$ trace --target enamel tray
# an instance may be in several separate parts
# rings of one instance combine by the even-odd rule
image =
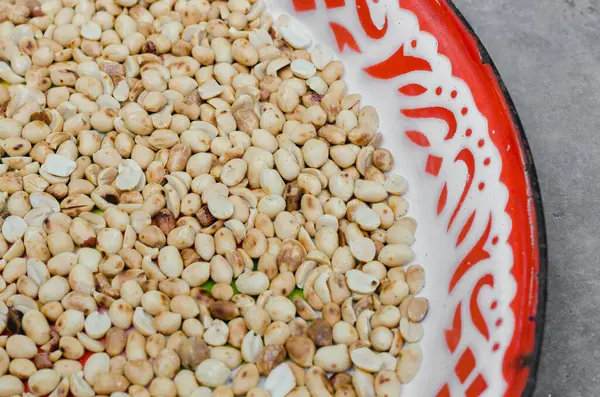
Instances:
[[[404,388],[402,395],[423,397],[528,396],[533,392],[544,318],[546,263],[545,233],[541,199],[532,158],[516,110],[488,54],[453,4],[445,0],[269,0],[269,7],[275,15],[282,12],[294,15],[312,32],[317,41],[336,49],[345,64],[345,77],[352,91],[362,93],[362,103],[374,105],[380,113],[383,144],[395,155],[396,170],[409,180],[410,215],[418,220],[415,262],[426,268],[427,285],[422,294],[431,301],[422,344],[424,357],[421,371],[415,380]]]

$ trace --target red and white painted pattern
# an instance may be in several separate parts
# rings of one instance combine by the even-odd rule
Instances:
[[[472,51],[462,34],[469,33],[441,25],[457,23],[438,0],[303,0],[269,1],[272,13],[292,13],[308,27],[317,41],[338,49],[346,68],[346,78],[352,91],[361,93],[365,104],[374,104],[380,114],[384,145],[394,153],[398,171],[412,183],[407,197],[411,203],[410,215],[419,221],[415,261],[426,268],[427,286],[423,293],[432,303],[423,338],[424,362],[419,376],[405,388],[405,395],[434,396],[485,396],[520,395],[528,372],[520,367],[521,357],[533,349],[532,326],[528,323],[536,308],[537,285],[533,279],[538,270],[535,228],[519,140],[502,98],[493,97],[499,90],[481,76],[471,73],[473,56],[460,58],[454,53]]]

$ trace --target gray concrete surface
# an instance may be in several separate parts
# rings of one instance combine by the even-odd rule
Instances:
[[[549,273],[546,327],[537,387],[534,397],[600,397],[600,256],[597,248],[600,226],[600,184],[598,180],[600,161],[600,119],[598,110],[600,105],[600,0],[454,0],[483,42],[497,66],[516,104],[528,136],[537,167],[545,206],[549,251]]]

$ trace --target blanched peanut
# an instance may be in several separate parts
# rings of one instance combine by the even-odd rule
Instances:
[[[412,343],[406,345],[400,352],[400,357],[397,364],[396,373],[400,382],[407,383],[413,380],[420,368],[422,360],[422,353],[420,345]]]
[[[50,327],[46,318],[40,311],[35,310],[31,310],[26,312],[23,316],[22,321],[22,326],[24,331],[26,335],[30,338],[39,346],[40,346],[48,342],[51,338],[50,333]]]
[[[220,320],[214,320],[210,326],[206,330],[203,336],[204,341],[212,346],[222,346],[227,342],[229,330],[228,326],[224,322]]]
[[[298,175],[300,170],[299,164],[293,155],[288,151],[284,149],[280,149],[273,155],[278,171],[284,180],[290,181],[295,179]]]
[[[266,345],[273,344],[284,345],[287,340],[291,335],[291,331],[289,327],[285,322],[277,321],[270,324],[265,331],[264,338]]]
[[[369,340],[370,340],[374,349],[381,352],[389,350],[392,344],[393,340],[393,336],[392,331],[385,327],[381,326],[373,329],[369,336]]]
[[[178,395],[187,396],[192,395],[198,388],[198,384],[193,371],[186,370],[179,371],[174,380]]]
[[[233,370],[239,367],[242,361],[242,356],[239,350],[231,347],[221,346],[211,348],[210,352],[210,356],[212,359],[216,359],[226,364],[229,369]]]
[[[130,382],[123,375],[119,375],[115,373],[109,372],[103,372],[97,374],[96,380],[94,386],[93,385],[94,391],[98,394],[110,394],[114,392],[125,392],[129,386]]]
[[[378,355],[368,348],[366,347],[361,347],[353,350],[350,354],[352,361],[356,367],[366,372],[378,372],[382,365],[382,362]]]
[[[341,344],[350,345],[358,340],[358,334],[355,328],[350,324],[344,321],[342,321],[335,324],[332,330],[332,334],[333,342],[337,344]]]
[[[32,359],[37,353],[37,348],[33,340],[26,336],[22,335],[11,335],[6,342],[6,351],[11,358],[23,358]]]
[[[269,284],[269,280],[264,273],[258,272],[249,272],[241,275],[236,281],[236,286],[238,290],[242,293],[250,295],[256,296],[267,290]]]
[[[121,375],[123,374],[123,370],[124,366],[127,361],[127,358],[123,356],[115,356],[117,357],[112,357],[110,360],[110,372]]]
[[[324,396],[330,396],[333,394],[334,390],[332,386],[327,377],[326,372],[322,369],[318,367],[311,367],[307,372],[306,385],[311,395],[319,397]]]
[[[315,354],[314,361],[315,364],[328,372],[344,372],[351,368],[352,364],[350,360],[350,356],[348,352],[348,347],[344,344],[339,344],[337,345],[321,347]]]
[[[13,396],[20,395],[24,392],[24,386],[22,381],[18,378],[12,375],[5,375],[0,377],[0,396],[5,397],[9,397]]]
[[[278,321],[288,322],[295,317],[296,309],[293,303],[288,299],[284,297],[280,296],[272,296],[267,302],[265,308],[273,320]]]
[[[415,294],[419,293],[424,286],[425,280],[424,270],[420,265],[411,266],[407,269],[406,276],[406,281],[410,290],[410,294]]]
[[[164,347],[154,359],[153,366],[154,370],[154,374],[158,377],[163,377],[171,379],[174,378],[180,366],[180,358],[178,354],[172,350]]]
[[[401,303],[404,298],[408,295],[409,291],[409,287],[407,283],[402,280],[392,280],[386,284],[381,288],[380,295],[380,299],[382,304],[387,305],[397,305]]]
[[[90,356],[86,362],[83,369],[84,377],[87,382],[93,386],[96,382],[97,375],[103,372],[109,372],[110,366],[110,357],[105,353],[97,353]]]
[[[352,377],[352,388],[357,396],[364,396],[375,395],[374,383],[374,379],[373,375],[367,372],[360,370],[356,370]]]
[[[258,229],[250,229],[246,235],[243,242],[243,248],[248,254],[252,258],[259,258],[266,252],[267,246],[266,238],[263,232]]]
[[[249,308],[245,310],[244,315],[244,319],[246,327],[250,330],[255,331],[258,335],[263,335],[271,322],[271,317],[268,311],[257,305]]]
[[[296,385],[296,380],[290,367],[287,364],[283,363],[275,367],[270,373],[265,382],[264,386],[267,391],[271,393],[272,396],[276,396],[287,395],[293,390]]]
[[[258,369],[255,364],[250,363],[242,366],[236,374],[233,380],[232,390],[235,395],[246,395],[249,391],[257,386],[260,379],[260,375]]]
[[[312,364],[313,360],[316,350],[314,343],[308,337],[304,336],[291,336],[286,342],[285,346],[289,356],[294,362],[302,367],[309,368]]]
[[[195,370],[200,363],[209,358],[209,349],[207,344],[203,340],[197,339],[192,338],[185,341],[180,345],[178,352],[181,359],[181,363],[184,368]]]
[[[383,247],[378,256],[378,260],[385,265],[391,267],[405,265],[413,259],[414,255],[413,251],[410,247],[403,244],[391,244]]]
[[[131,383],[136,385],[147,386],[151,381],[154,375],[152,365],[148,360],[141,359],[127,362],[124,367],[124,374]]]
[[[272,371],[284,361],[285,357],[285,347],[278,345],[267,345],[261,350],[259,355],[257,359],[257,366],[261,375],[265,376],[269,375]]]
[[[210,387],[217,387],[224,384],[230,376],[231,372],[223,362],[213,359],[207,359],[200,364],[195,372],[197,380],[203,385]]]
[[[19,358],[13,359],[10,363],[8,370],[10,374],[16,376],[21,379],[25,379],[29,378],[36,373],[37,369],[35,364],[30,360]]]

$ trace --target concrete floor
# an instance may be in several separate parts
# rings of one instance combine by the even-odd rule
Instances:
[[[597,249],[600,218],[598,168],[600,164],[600,118],[598,112],[600,101],[600,0],[453,0],[483,42],[497,66],[521,116],[537,166],[546,212],[549,253],[549,271],[546,327],[535,397],[600,397],[600,256]]]

